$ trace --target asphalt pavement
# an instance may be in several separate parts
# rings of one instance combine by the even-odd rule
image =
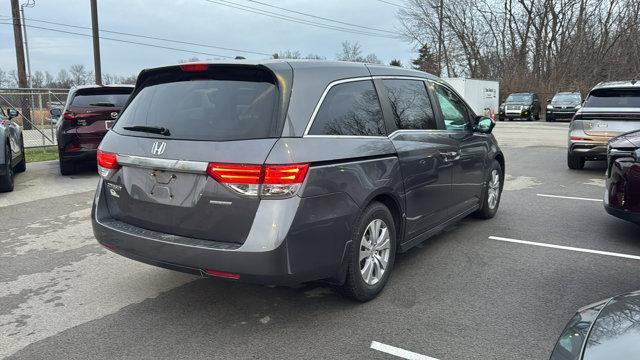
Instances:
[[[620,293],[640,289],[640,227],[607,215],[602,206],[605,163],[588,163],[584,171],[571,171],[566,166],[566,123],[500,122],[494,131],[505,153],[507,180],[498,215],[492,220],[467,219],[399,257],[387,287],[377,299],[364,304],[354,303],[323,284],[309,284],[294,288],[256,286],[195,277],[138,263],[114,254],[97,245],[90,228],[90,206],[98,179],[91,169],[71,178],[59,176],[56,161],[28,165],[27,173],[17,175],[15,192],[0,195],[0,358],[33,359],[177,358],[186,359],[317,358],[392,359],[392,354],[427,359],[546,359],[566,322],[578,308]]]

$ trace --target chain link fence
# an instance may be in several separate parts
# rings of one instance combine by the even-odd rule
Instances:
[[[16,88],[0,88],[0,106],[5,113],[7,108],[14,108],[18,111],[19,116],[13,120],[23,127],[24,144],[26,148],[56,145],[55,127],[57,123],[58,119],[51,116],[49,112],[52,108],[58,108],[63,109],[67,99],[68,89],[40,88],[36,89]]]

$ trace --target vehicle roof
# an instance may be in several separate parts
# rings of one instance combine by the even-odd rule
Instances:
[[[531,92],[515,92],[517,93],[512,93],[509,95],[532,95],[536,93]]]
[[[626,80],[622,81],[606,81],[598,83],[591,91],[601,89],[605,89],[612,88],[610,89],[621,88],[640,88],[640,81],[636,80]]]
[[[167,66],[176,66],[193,63],[203,63],[217,65],[249,65],[257,66],[262,65],[268,67],[275,64],[288,64],[295,71],[313,70],[316,71],[320,69],[331,70],[336,70],[342,74],[348,73],[351,69],[354,76],[361,76],[362,69],[369,69],[372,76],[407,76],[434,79],[438,78],[431,74],[417,70],[387,65],[355,62],[326,60],[304,59],[270,59],[254,60],[242,59],[240,60],[213,60],[190,62],[178,64],[172,64]],[[161,68],[166,66],[161,66],[153,69]]]
[[[582,94],[578,91],[572,91],[568,92],[557,92],[556,95],[571,94]]]

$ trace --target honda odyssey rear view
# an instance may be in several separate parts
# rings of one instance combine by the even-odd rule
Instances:
[[[92,212],[93,232],[100,243],[114,252],[142,262],[189,273],[253,283],[287,285],[319,280],[335,284],[348,296],[364,302],[375,297],[387,283],[396,256],[470,214],[487,219],[497,214],[504,178],[504,158],[492,134],[493,120],[476,116],[462,98],[440,79],[422,72],[392,67],[339,62],[274,60],[265,62],[191,63],[141,71],[129,103],[102,142],[97,153],[100,180]]]

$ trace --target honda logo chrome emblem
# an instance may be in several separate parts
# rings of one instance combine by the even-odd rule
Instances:
[[[166,142],[159,142],[157,141],[153,143],[151,151],[152,154],[158,156],[163,154],[165,150],[166,146]]]
[[[112,112],[111,111],[110,116],[112,119],[116,119],[118,115],[118,112]]]

